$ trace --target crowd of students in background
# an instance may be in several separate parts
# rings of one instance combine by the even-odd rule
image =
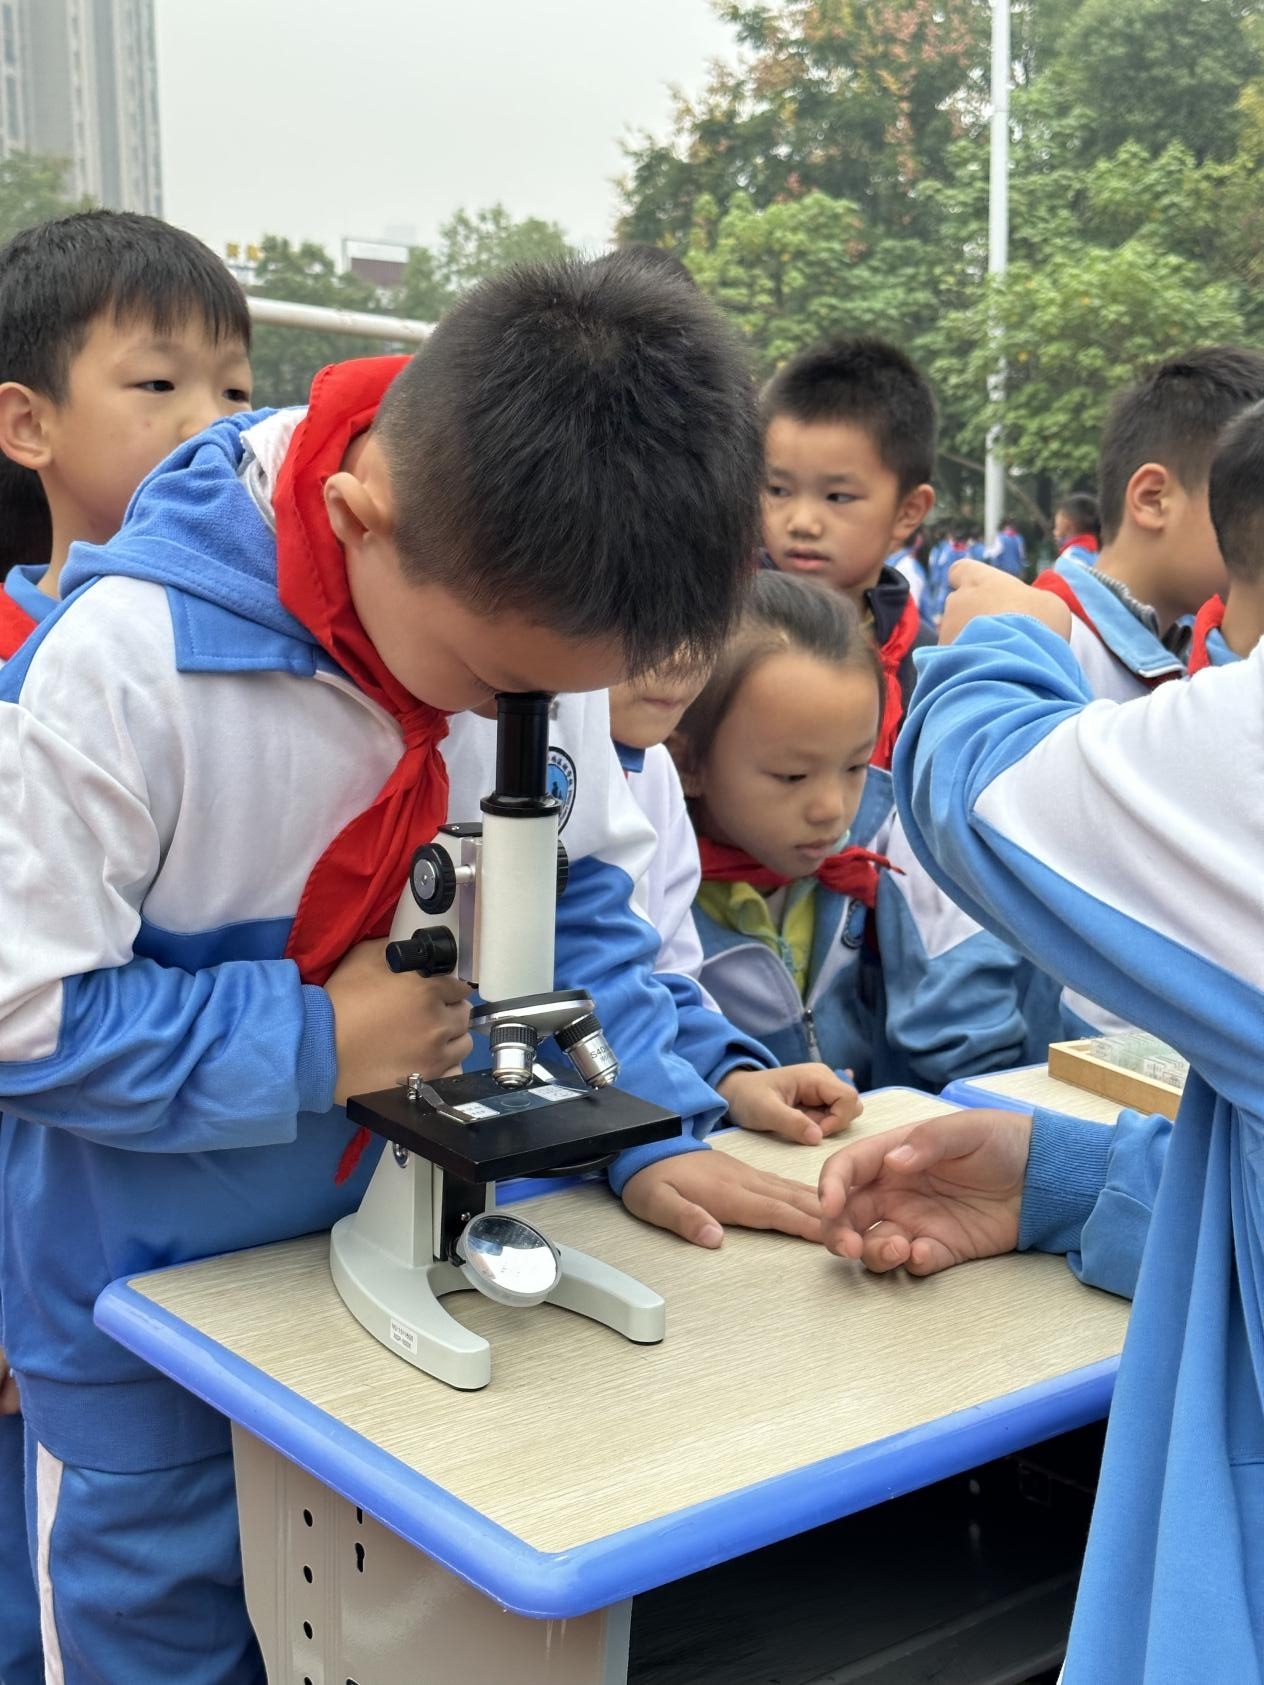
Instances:
[[[406,858],[456,797],[476,801],[489,768],[475,713],[500,689],[562,690],[555,732],[570,766],[572,887],[559,905],[558,972],[593,991],[631,1086],[681,1113],[679,1138],[616,1160],[609,1183],[633,1213],[707,1247],[727,1224],[775,1228],[880,1268],[931,1269],[1018,1245],[1065,1252],[1088,1281],[1140,1295],[1127,1378],[1072,1645],[1069,1683],[1261,1679],[1264,1436],[1258,1150],[1264,934],[1258,888],[1264,544],[1264,353],[1191,347],[1116,396],[1102,438],[1098,497],[1074,491],[1055,510],[1053,555],[1033,561],[1018,526],[934,525],[937,417],[929,384],[900,348],[863,335],[805,348],[755,394],[738,345],[677,264],[640,251],[494,279],[454,309],[416,359],[373,359],[325,372],[306,411],[252,412],[246,301],[205,247],[154,220],[96,211],[30,231],[0,250],[0,769],[13,798],[0,820],[0,1344],[0,1669],[0,1685],[55,1678],[259,1685],[260,1665],[242,1599],[224,1425],[92,1328],[93,1299],[114,1275],[323,1227],[356,1203],[370,1165],[336,1182],[346,1095],[392,1081],[395,1065],[438,1076],[468,1054],[468,990],[451,979],[391,978],[380,951]],[[848,1128],[863,1089],[896,1081],[926,1088],[1041,1058],[1053,1036],[1153,1026],[1195,1061],[1177,1132],[1138,1118],[1107,1137],[1073,1120],[979,1116],[839,1152],[816,1190],[706,1151],[720,1119],[810,1145]],[[1188,1618],[1187,1576],[1213,1572],[1222,1619]],[[983,1232],[959,1221],[971,1164],[986,1166]],[[1156,1199],[1168,1220],[1162,1262],[1144,1247]],[[300,787],[287,770],[316,758],[323,776]],[[1210,1449],[1193,1424],[1224,1405]]]

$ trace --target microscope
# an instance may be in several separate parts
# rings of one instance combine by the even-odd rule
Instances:
[[[495,788],[481,803],[481,823],[450,823],[416,853],[386,951],[391,970],[454,975],[478,990],[470,1029],[488,1040],[489,1067],[426,1081],[416,1072],[395,1088],[349,1099],[347,1116],[388,1141],[359,1209],[335,1224],[331,1238],[331,1275],[344,1302],[369,1333],[407,1361],[459,1390],[479,1390],[491,1377],[491,1346],[445,1311],[440,1298],[471,1287],[502,1304],[527,1307],[547,1302],[599,1321],[636,1343],[653,1344],[665,1337],[665,1306],[659,1294],[596,1258],[551,1241],[532,1224],[495,1210],[496,1183],[512,1176],[563,1174],[604,1164],[620,1151],[674,1134],[680,1119],[614,1087],[619,1067],[585,991],[553,989],[555,908],[569,872],[558,834],[560,804],[546,788],[551,696],[545,692],[498,695]],[[560,1080],[538,1062],[539,1046],[551,1039],[579,1080]]]

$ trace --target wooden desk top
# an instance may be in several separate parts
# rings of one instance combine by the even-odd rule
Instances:
[[[1027,1107],[1042,1107],[1097,1122],[1115,1124],[1121,1109],[1119,1104],[1049,1075],[1046,1065],[1019,1068],[1013,1071],[983,1075],[949,1085],[944,1094],[945,1099],[958,1100],[961,1104],[987,1105],[986,1095],[995,1095]]]
[[[547,1306],[515,1312],[468,1292],[445,1302],[493,1343],[493,1381],[482,1393],[459,1393],[413,1369],[365,1333],[339,1300],[328,1273],[328,1236],[320,1235],[160,1271],[106,1291],[98,1314],[103,1326],[231,1416],[247,1417],[214,1377],[232,1369],[272,1397],[313,1405],[334,1437],[344,1430],[389,1454],[399,1480],[416,1475],[418,1513],[437,1488],[537,1553],[571,1553],[623,1531],[680,1518],[679,1512],[790,1477],[804,1496],[827,1478],[823,1465],[946,1419],[957,1436],[980,1408],[1028,1389],[1045,1402],[1061,1380],[1117,1357],[1128,1317],[1125,1303],[1076,1283],[1061,1258],[1019,1254],[958,1268],[928,1280],[873,1276],[817,1247],[779,1236],[731,1231],[719,1252],[705,1252],[631,1219],[596,1185],[533,1201],[526,1210],[554,1239],[595,1252],[664,1293],[669,1333],[661,1347],[637,1347],[592,1322]],[[727,1130],[715,1146],[749,1162],[811,1181],[835,1143],[812,1148]],[[868,1098],[858,1133],[943,1112],[942,1100],[891,1089]],[[1072,1425],[1054,1416],[1041,1429],[1011,1433],[1002,1450]],[[277,1425],[261,1427],[251,1411],[245,1424],[298,1461]],[[817,1503],[808,1526],[863,1505]],[[436,1555],[423,1518],[413,1529],[388,1521]],[[146,1315],[164,1327],[157,1349],[137,1328]],[[919,1484],[910,1478],[862,1501]],[[187,1370],[173,1343],[191,1348]]]

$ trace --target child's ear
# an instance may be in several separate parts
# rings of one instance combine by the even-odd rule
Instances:
[[[385,537],[390,532],[389,514],[382,508],[369,485],[354,473],[344,469],[330,476],[324,486],[324,501],[327,515],[335,536],[345,549],[357,547],[370,533]]]
[[[902,541],[911,536],[925,521],[934,505],[935,493],[933,486],[927,482],[913,488],[901,500],[897,514],[897,521],[894,536]]]
[[[52,459],[52,447],[47,424],[49,408],[48,400],[18,382],[0,382],[0,452],[19,465],[37,472],[49,467]]]
[[[1163,531],[1171,512],[1172,476],[1163,465],[1151,462],[1144,464],[1136,470],[1129,480],[1124,494],[1124,507],[1127,518],[1144,531],[1159,533]]]

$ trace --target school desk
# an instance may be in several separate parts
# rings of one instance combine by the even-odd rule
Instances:
[[[1041,1107],[1092,1121],[1115,1124],[1121,1108],[1120,1104],[1050,1076],[1047,1065],[1039,1064],[952,1082],[943,1089],[941,1098],[956,1105],[1020,1111]]]
[[[330,1282],[326,1234],[199,1262],[113,1284],[97,1304],[103,1329],[232,1418],[248,1602],[275,1685],[622,1685],[633,1596],[1101,1417],[1106,1411],[1128,1311],[1123,1302],[1077,1284],[1060,1258],[1019,1254],[965,1266],[927,1280],[869,1274],[813,1245],[779,1236],[731,1231],[720,1251],[702,1251],[633,1220],[597,1185],[533,1199],[528,1213],[553,1238],[596,1252],[663,1292],[668,1304],[668,1338],[658,1347],[635,1347],[600,1325],[551,1308],[508,1310],[470,1292],[455,1301],[458,1317],[492,1340],[493,1381],[482,1393],[453,1392],[377,1344],[346,1311]],[[715,1150],[810,1181],[837,1141],[811,1149],[737,1131],[722,1132]],[[858,1130],[873,1131],[943,1111],[938,1098],[891,1089],[868,1097]]]

